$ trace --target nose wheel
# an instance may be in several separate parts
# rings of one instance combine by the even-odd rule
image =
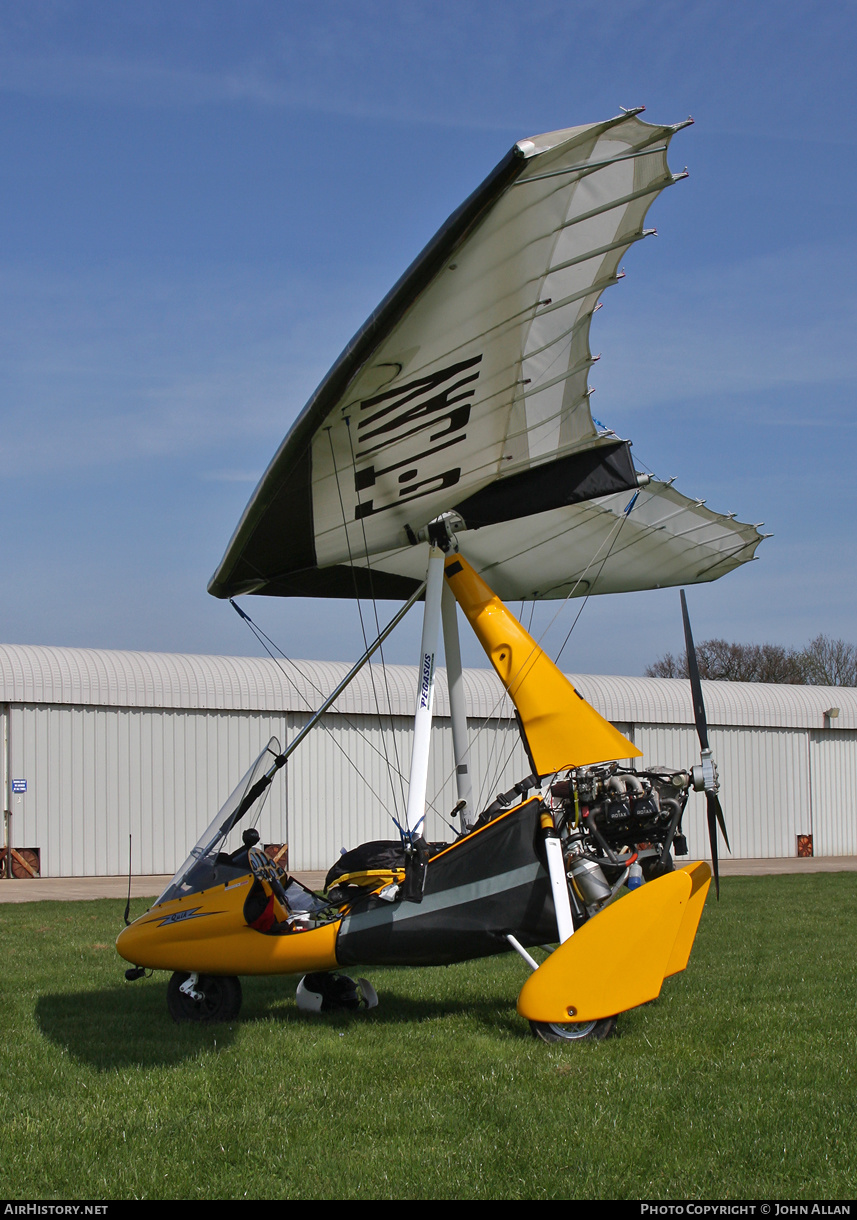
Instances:
[[[242,994],[240,981],[236,976],[194,975],[183,972],[175,972],[168,983],[167,998],[168,1010],[174,1021],[211,1024],[227,1022],[236,1018],[241,1008]]]

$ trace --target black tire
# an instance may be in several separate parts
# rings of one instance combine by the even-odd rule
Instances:
[[[603,1019],[586,1022],[563,1024],[542,1023],[530,1021],[531,1032],[546,1043],[557,1043],[581,1041],[599,1041],[608,1038],[614,1031],[617,1020],[616,1015]]]
[[[170,1015],[175,1022],[211,1023],[221,1023],[236,1019],[242,1005],[242,991],[240,981],[236,976],[200,975],[195,989],[202,993],[203,999],[195,1000],[181,992],[180,986],[190,975],[185,972],[176,972],[170,978],[167,993],[167,1004]]]
[[[363,980],[357,981],[346,975],[327,972],[317,972],[303,976],[299,983],[297,999],[298,1007],[304,1011],[325,1013],[350,1011],[377,1005],[377,995],[370,986],[371,995],[374,999],[374,1004],[370,1004],[369,999],[363,989]],[[301,993],[308,998],[303,1000]]]

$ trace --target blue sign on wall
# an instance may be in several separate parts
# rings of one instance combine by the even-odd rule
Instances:
[[[27,779],[12,779],[12,793],[25,793],[27,790]]]

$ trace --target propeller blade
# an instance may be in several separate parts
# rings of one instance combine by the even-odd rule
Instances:
[[[708,828],[712,863],[712,868],[715,884],[716,897],[719,902],[719,875],[717,833],[717,816],[715,805],[719,808],[719,800],[714,792],[706,792]]]
[[[708,738],[708,729],[698,665],[692,635],[684,590],[680,591],[688,668],[691,686],[695,723],[702,753],[701,766],[693,768],[694,786],[698,791],[704,787],[706,799],[708,828],[716,895],[719,901],[719,868],[717,834],[718,826],[722,833],[727,849],[731,852],[724,818],[717,791],[718,785],[717,774],[711,756]]]
[[[709,836],[712,861],[712,871],[714,876],[716,896],[719,901],[719,873],[717,835],[718,824],[723,835],[727,849],[731,852],[721,806],[716,791],[706,791],[707,812]]]
[[[731,853],[731,847],[729,843],[726,827],[721,805],[717,793],[713,792],[707,792],[707,799],[709,807],[713,811],[724,839],[727,850]]]
[[[697,659],[693,642],[684,589],[680,591],[688,667],[691,685],[694,714],[698,737],[703,750],[708,749],[708,730]]]
[[[712,847],[712,871],[714,875],[714,892],[720,900],[720,870],[718,866],[717,833],[718,825],[723,834],[726,844],[726,851],[731,852],[729,837],[726,833],[726,825],[723,819],[723,812],[720,808],[720,799],[716,792],[706,792],[706,803],[708,807],[708,840]]]

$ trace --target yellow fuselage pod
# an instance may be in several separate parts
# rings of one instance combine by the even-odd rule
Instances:
[[[288,974],[336,969],[335,942],[340,921],[336,920],[323,926],[281,935],[266,935],[248,926],[242,910],[254,878],[250,875],[218,886],[156,905],[128,926],[117,938],[117,950],[126,960],[140,967],[221,975]],[[279,918],[285,918],[285,912],[277,908]]]
[[[460,554],[450,554],[445,562],[445,573],[450,588],[519,712],[530,754],[537,774],[546,775],[572,767],[640,756],[641,752],[587,703],[491,589]]]

